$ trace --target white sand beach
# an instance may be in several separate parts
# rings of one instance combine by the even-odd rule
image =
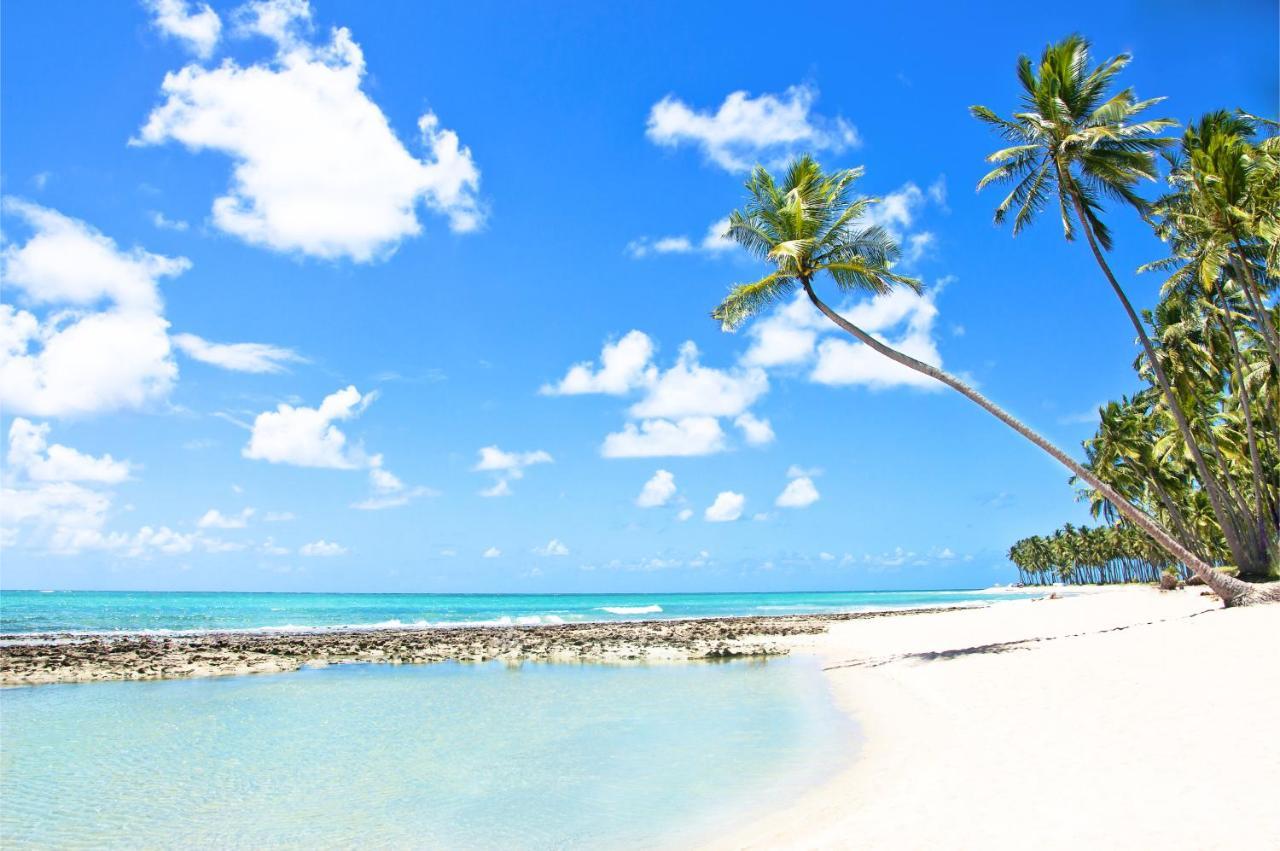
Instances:
[[[821,655],[838,702],[859,721],[864,742],[854,762],[838,776],[799,800],[715,844],[717,848],[1280,848],[1280,740],[1271,729],[1280,701],[1280,606],[1227,610],[1195,589],[1166,593],[1143,587],[1124,587],[1057,599],[1004,602],[984,609],[835,623],[828,634],[804,641]]]

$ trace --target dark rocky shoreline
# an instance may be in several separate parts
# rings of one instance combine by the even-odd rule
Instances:
[[[629,663],[651,661],[710,660],[784,655],[802,637],[825,632],[833,621],[907,615],[949,609],[928,608],[845,614],[637,621],[528,626],[491,626],[283,633],[224,632],[189,636],[89,636],[69,634],[33,636],[16,634],[0,634],[0,686],[115,680],[147,680],[292,671],[306,665],[353,663],[421,664],[446,661],[485,662],[490,660]]]

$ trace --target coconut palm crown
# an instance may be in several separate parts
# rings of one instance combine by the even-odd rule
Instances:
[[[1177,122],[1167,119],[1134,120],[1164,98],[1138,100],[1131,87],[1109,95],[1114,79],[1131,59],[1127,54],[1118,55],[1090,70],[1089,43],[1079,35],[1073,35],[1044,49],[1038,67],[1025,55],[1018,59],[1017,76],[1022,88],[1021,110],[1006,120],[985,106],[971,106],[971,113],[1013,144],[990,155],[986,160],[997,165],[978,183],[979,190],[990,184],[1013,183],[1012,189],[996,209],[994,219],[998,225],[1013,211],[1013,230],[1016,235],[1056,198],[1066,238],[1074,240],[1077,220],[1082,215],[1102,248],[1109,250],[1113,240],[1100,215],[1104,197],[1132,206],[1145,215],[1147,203],[1133,191],[1140,180],[1156,178],[1156,153],[1174,140],[1156,135]]]
[[[898,284],[920,292],[920,281],[890,271],[899,254],[898,245],[882,227],[865,223],[868,209],[879,199],[854,196],[854,184],[864,171],[861,167],[827,173],[807,154],[793,161],[780,184],[765,168],[757,165],[746,184],[750,199],[743,209],[732,212],[726,234],[757,257],[775,266],[773,272],[754,282],[736,286],[711,315],[729,330],[825,272],[841,289],[876,294],[886,293]]]

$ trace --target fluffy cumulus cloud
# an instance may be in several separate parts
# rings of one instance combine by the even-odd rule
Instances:
[[[11,423],[7,456],[9,474],[22,475],[34,482],[89,482],[103,484],[117,484],[129,478],[130,464],[126,461],[117,461],[109,454],[97,457],[80,452],[62,444],[48,444],[49,424],[34,424],[23,417],[16,417]]]
[[[348,548],[337,543],[328,541],[322,538],[316,541],[305,544],[298,549],[299,554],[305,557],[333,557],[345,555],[349,552]]]
[[[370,493],[368,497],[351,505],[355,509],[369,511],[400,507],[421,496],[438,496],[439,492],[424,486],[408,486],[400,478],[384,468],[381,454],[369,457],[369,477]]]
[[[543,449],[524,452],[507,452],[493,445],[480,448],[478,461],[472,471],[489,473],[493,474],[493,484],[479,493],[483,496],[490,497],[507,496],[512,493],[510,482],[523,478],[526,468],[534,465],[552,463],[555,459]]]
[[[222,21],[207,3],[196,4],[183,0],[143,0],[152,14],[154,26],[166,36],[179,40],[198,57],[209,58],[218,42],[222,27]]]
[[[185,258],[161,256],[138,248],[125,250],[87,223],[25,201],[6,198],[4,208],[32,231],[26,242],[6,244],[0,256],[0,273],[20,306],[0,303],[0,403],[8,412],[40,416],[72,416],[143,407],[166,398],[179,377],[173,354],[175,346],[195,358],[230,369],[261,372],[279,371],[282,363],[300,360],[292,351],[265,344],[213,344],[187,333],[170,337],[159,286],[162,280],[185,272],[192,265]]]
[[[845,313],[848,319],[892,347],[916,359],[940,368],[943,360],[937,346],[935,323],[938,311],[934,302],[935,293],[917,295],[904,289],[856,306]],[[932,391],[940,390],[942,385],[928,377],[892,361],[853,340],[832,337],[822,340],[817,347],[816,362],[810,377],[814,382],[832,385],[862,385],[874,389],[909,386]]]
[[[247,458],[297,466],[342,469],[356,469],[369,463],[362,450],[348,446],[347,437],[334,423],[357,417],[377,395],[373,393],[363,395],[352,385],[328,395],[316,409],[280,403],[275,411],[264,412],[255,417],[249,441],[241,453]]]
[[[181,555],[200,549],[206,552],[223,552],[241,546],[197,532],[179,532],[166,527],[144,526],[132,534],[107,529],[114,497],[102,487],[120,483],[129,477],[130,466],[107,455],[96,457],[62,445],[48,443],[48,425],[38,425],[19,417],[11,424],[3,486],[0,490],[0,546],[21,546],[55,555],[74,555],[87,551],[103,551],[130,558],[149,558],[155,555]]]
[[[377,392],[361,394],[355,386],[349,386],[326,396],[316,408],[280,403],[275,410],[261,413],[254,419],[249,440],[241,453],[246,458],[301,467],[348,470],[365,469],[368,474],[370,493],[366,499],[353,503],[351,507],[362,510],[376,510],[402,506],[417,497],[436,494],[434,490],[419,486],[409,487],[384,466],[383,455],[369,453],[361,445],[352,445],[337,423],[355,419],[377,398]]]
[[[645,508],[661,507],[667,504],[676,493],[677,489],[673,474],[666,470],[659,469],[644,485],[635,502],[638,507]]]
[[[746,364],[774,368],[807,368],[810,381],[830,385],[859,385],[877,389],[907,386],[936,391],[940,386],[932,379],[899,365],[846,336],[817,311],[801,294],[750,327],[751,344],[742,359]],[[929,364],[941,367],[942,359],[938,349],[936,321],[938,313],[935,301],[939,286],[918,295],[907,290],[900,290],[840,308],[840,312],[852,322],[893,347]]]
[[[382,112],[361,87],[366,71],[363,53],[346,28],[336,28],[324,39],[312,40],[310,8],[304,0],[263,0],[242,6],[236,13],[238,36],[265,36],[276,44],[273,58],[245,67],[228,58],[212,69],[194,63],[165,76],[161,99],[133,141],[141,146],[176,142],[193,151],[215,150],[234,162],[230,185],[212,204],[212,222],[218,228],[255,245],[327,259],[348,258],[361,263],[388,255],[402,239],[420,234],[419,204],[446,217],[453,231],[474,231],[484,219],[477,196],[480,174],[467,147],[429,111],[417,121],[422,156],[409,152]]]
[[[220,529],[244,529],[255,512],[253,508],[247,507],[238,513],[227,515],[216,509],[209,509],[197,522],[197,527],[201,529],[215,528]]]
[[[786,473],[790,480],[775,501],[775,505],[782,508],[791,508],[796,509],[805,508],[815,503],[820,499],[820,495],[813,481],[816,471],[807,471],[793,465]]]
[[[191,265],[186,259],[165,257],[138,249],[124,250],[88,224],[39,206],[7,198],[4,209],[30,227],[32,234],[24,244],[6,244],[0,260],[6,287],[31,309],[0,303],[0,400],[8,412],[45,416],[82,415],[124,408],[138,408],[167,395],[177,377],[158,287],[160,279],[182,273]]]
[[[734,423],[741,431],[747,443],[754,446],[761,446],[772,442],[775,438],[775,434],[770,423],[767,419],[759,419],[748,411],[735,418]]]
[[[502,552],[499,548],[492,546],[484,550],[482,554],[482,558],[489,559],[501,558]]]
[[[671,95],[664,98],[651,108],[646,129],[646,136],[656,144],[667,147],[690,144],[701,148],[708,160],[729,171],[743,171],[760,162],[775,163],[801,150],[838,152],[858,144],[857,130],[843,118],[827,119],[811,111],[819,93],[812,86],[791,86],[781,94],[764,94],[754,97],[745,91],[732,92],[714,111],[698,109]]]
[[[690,341],[681,346],[676,363],[670,368],[657,374],[656,379],[648,386],[646,395],[631,407],[630,414],[637,418],[675,418],[691,416],[720,416],[733,417],[742,413],[768,391],[768,378],[763,370],[754,368],[726,371],[704,366],[699,361],[699,353],[695,344]]]
[[[742,515],[745,502],[745,495],[731,491],[725,491],[719,493],[713,502],[704,512],[704,518],[709,522],[730,522],[738,520]]]
[[[750,445],[761,445],[774,439],[769,422],[754,416],[747,410],[770,389],[766,371],[751,365],[725,370],[702,365],[696,344],[687,342],[681,346],[675,363],[664,370],[654,363],[655,346],[647,334],[633,330],[616,342],[605,343],[598,366],[590,361],[574,365],[560,382],[543,386],[543,394],[570,395],[593,393],[616,395],[636,393],[640,396],[627,410],[630,419],[620,431],[607,435],[600,451],[606,457],[650,457],[707,455],[727,449],[726,436],[719,418],[733,419]]]
[[[557,539],[553,538],[544,546],[534,548],[534,553],[541,556],[546,556],[561,557],[569,555],[569,549],[564,543]]]
[[[637,388],[653,382],[657,370],[651,363],[655,349],[652,339],[642,332],[633,329],[617,341],[607,343],[603,346],[598,367],[589,361],[573,365],[559,383],[543,385],[540,392],[546,395],[568,395],[591,394],[623,395]]]
[[[629,242],[626,247],[626,253],[635,260],[655,255],[699,253],[708,256],[718,256],[737,247],[736,243],[731,240],[725,235],[729,225],[728,217],[711,223],[706,233],[699,241],[682,235],[653,238],[643,236]]]
[[[253,373],[277,373],[284,372],[288,363],[305,362],[305,359],[290,349],[263,343],[212,343],[193,334],[184,333],[175,335],[172,339],[173,345],[192,359],[230,371]]]
[[[608,458],[697,456],[718,453],[726,448],[725,434],[716,417],[687,417],[674,422],[663,419],[644,420],[638,423],[627,422],[621,431],[608,434],[601,448],[602,456]]]

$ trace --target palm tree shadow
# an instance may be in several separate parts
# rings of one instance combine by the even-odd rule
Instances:
[[[823,667],[826,671],[848,668],[876,668],[896,662],[927,662],[946,661],[973,656],[1001,654],[1021,650],[1030,650],[1034,644],[1128,630],[1173,620],[1189,619],[1219,611],[1215,607],[1172,618],[1166,618],[1090,631],[993,643],[936,651],[926,651],[854,660]]]

